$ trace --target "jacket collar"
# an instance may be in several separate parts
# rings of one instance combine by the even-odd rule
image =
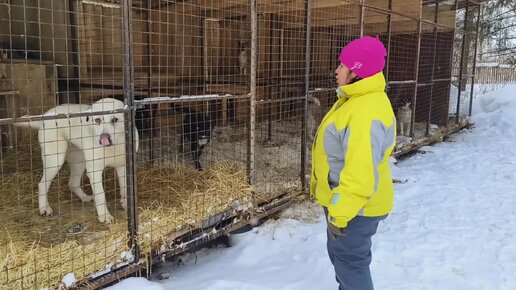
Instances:
[[[386,83],[385,78],[382,71],[370,77],[366,78],[352,84],[346,85],[339,87],[336,91],[339,99],[345,99],[362,96],[362,95],[373,92],[380,92],[385,91]]]

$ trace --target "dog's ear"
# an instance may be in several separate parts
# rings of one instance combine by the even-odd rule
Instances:
[[[86,116],[86,122],[89,122],[89,116]]]

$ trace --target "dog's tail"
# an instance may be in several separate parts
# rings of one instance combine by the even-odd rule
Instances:
[[[41,127],[41,121],[36,121],[25,120],[21,121],[18,121],[13,123],[14,126],[17,127],[23,128],[38,129]],[[24,118],[29,117],[26,115],[24,116],[21,117]]]

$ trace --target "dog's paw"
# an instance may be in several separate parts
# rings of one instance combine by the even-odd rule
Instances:
[[[45,206],[47,207],[40,207],[39,209],[40,215],[47,216],[51,216],[53,215],[53,211],[50,206]]]
[[[103,215],[99,215],[98,218],[99,222],[109,224],[114,222],[114,218],[111,214],[107,213]]]
[[[81,201],[84,202],[90,202],[94,200],[94,196],[92,195],[85,195],[82,197],[80,197]]]

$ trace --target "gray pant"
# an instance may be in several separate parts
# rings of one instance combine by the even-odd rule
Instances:
[[[329,257],[335,269],[337,282],[339,283],[339,290],[372,290],[374,289],[369,267],[371,260],[371,238],[376,232],[379,222],[387,217],[386,216],[376,217],[366,217],[358,216],[350,220],[346,229],[346,235],[338,236],[335,240],[328,234],[328,239],[327,246]],[[328,215],[328,209],[324,208],[326,215]]]

